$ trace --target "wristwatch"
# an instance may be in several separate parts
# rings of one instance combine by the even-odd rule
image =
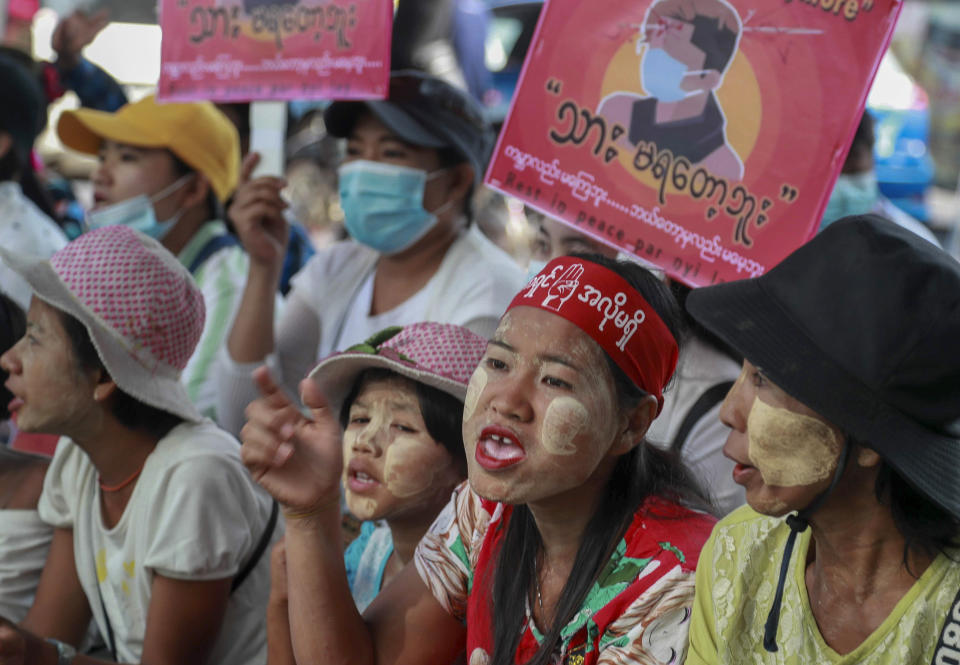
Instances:
[[[77,652],[74,647],[61,641],[51,638],[45,640],[56,647],[58,658],[57,665],[69,665],[72,663]]]

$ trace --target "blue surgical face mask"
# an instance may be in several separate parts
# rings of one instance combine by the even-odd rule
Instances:
[[[675,58],[661,48],[647,47],[642,59],[641,66],[642,84],[644,89],[653,97],[665,102],[676,102],[701,91],[685,91],[681,86],[684,77],[693,74],[703,73],[704,70],[688,71],[688,66]]]
[[[156,220],[153,204],[168,196],[180,188],[191,178],[193,174],[186,174],[153,196],[141,195],[95,210],[89,211],[86,216],[86,224],[88,231],[112,225],[125,225],[154,238],[160,240],[173,228],[183,215],[184,210],[179,210],[168,219],[161,221]]]
[[[845,216],[867,214],[873,210],[879,199],[879,191],[875,172],[869,171],[863,173],[853,174],[841,174],[838,179],[831,194],[820,224],[820,230],[837,220]]]
[[[430,212],[423,208],[423,198],[426,182],[443,171],[437,171],[430,174],[421,169],[365,160],[355,160],[339,167],[339,183],[340,205],[344,212],[346,229],[353,239],[384,254],[398,253],[412,246],[437,224],[437,213],[454,202],[449,202],[436,211]]]

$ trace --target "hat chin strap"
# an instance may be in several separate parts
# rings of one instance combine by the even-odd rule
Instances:
[[[794,514],[788,515],[786,521],[791,531],[787,540],[781,564],[775,596],[765,624],[763,644],[765,650],[772,653],[778,651],[776,637],[779,621],[785,582],[797,536],[809,527],[809,520],[813,513],[820,508],[835,488],[843,474],[849,458],[851,446],[848,437],[844,444],[844,448],[831,482],[829,486],[815,498],[808,506]]]

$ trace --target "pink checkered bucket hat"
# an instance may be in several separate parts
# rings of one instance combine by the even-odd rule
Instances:
[[[362,371],[373,368],[388,369],[400,375],[443,391],[463,401],[465,397],[468,383],[486,350],[487,340],[459,325],[433,322],[422,322],[399,327],[387,328],[361,343],[323,359],[309,375],[319,386],[332,407],[337,412]]]
[[[0,249],[3,260],[29,283],[35,296],[77,318],[86,328],[102,362],[119,388],[142,402],[192,421],[201,421],[202,417],[189,398],[180,377],[199,340],[204,324],[205,311],[203,297],[189,273],[171,253],[154,240],[125,226],[117,225],[91,231],[71,242],[47,260],[16,256]]]

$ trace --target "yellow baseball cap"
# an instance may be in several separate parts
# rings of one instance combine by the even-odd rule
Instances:
[[[221,202],[225,202],[238,184],[240,165],[240,150],[237,130],[230,120],[210,102],[174,103],[159,104],[152,94],[136,102],[127,104],[113,113],[89,109],[65,111],[60,117],[57,128],[60,140],[69,148],[88,154],[96,155],[104,139],[146,148],[166,148],[189,166],[205,176]]]

